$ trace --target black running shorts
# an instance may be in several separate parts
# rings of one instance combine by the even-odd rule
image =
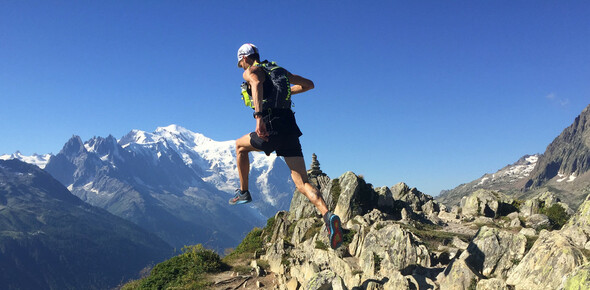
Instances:
[[[302,148],[297,135],[275,135],[269,136],[269,141],[265,141],[258,136],[255,132],[250,133],[251,138],[250,143],[253,147],[259,150],[264,151],[267,156],[271,154],[275,150],[278,156],[289,157],[303,157]]]

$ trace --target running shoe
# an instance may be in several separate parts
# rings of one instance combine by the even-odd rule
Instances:
[[[251,202],[252,200],[251,196],[248,190],[242,192],[240,189],[236,189],[236,193],[235,197],[229,200],[229,204],[232,205],[243,204]]]
[[[329,232],[330,245],[332,249],[336,249],[342,244],[343,240],[343,232],[342,230],[340,218],[336,215],[330,212],[329,211],[326,215],[325,220],[327,223],[328,232]]]

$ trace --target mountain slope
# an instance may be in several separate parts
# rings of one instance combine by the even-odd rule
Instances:
[[[267,157],[263,154],[252,154],[251,189],[254,200],[250,206],[230,207],[227,201],[239,184],[235,155],[235,141],[218,142],[175,125],[158,128],[153,134],[135,129],[118,141],[110,135],[106,138],[96,137],[84,142],[77,136],[72,137],[65,145],[61,152],[50,159],[45,169],[83,200],[133,222],[156,234],[177,248],[187,245],[202,243],[219,251],[236,245],[251,228],[263,224],[267,218],[278,210],[287,208],[294,189],[289,170],[284,162],[274,155]]]
[[[465,196],[480,188],[500,191],[510,194],[519,199],[527,199],[549,191],[572,208],[577,208],[590,192],[590,104],[575,119],[571,125],[567,128],[547,146],[546,151],[541,155],[526,156],[517,162],[502,169],[493,175],[486,174],[481,178],[448,191],[442,192],[436,199],[449,205],[455,205]],[[513,175],[505,175],[511,172],[521,172]],[[508,176],[508,179],[500,176]]]
[[[524,191],[532,192],[546,189],[560,192],[566,202],[578,206],[589,192],[590,182],[590,105],[588,105],[569,127],[565,129],[562,133],[549,144],[545,152],[539,161],[523,188]]]
[[[516,162],[506,166],[495,173],[491,174],[486,173],[480,178],[468,183],[462,184],[453,189],[443,191],[436,198],[438,201],[448,205],[458,205],[462,197],[466,196],[480,189],[497,190],[506,193],[510,193],[514,194],[518,193],[521,184],[526,181],[536,165],[540,156],[538,153],[534,155],[525,155]]]
[[[106,211],[89,205],[70,193],[65,187],[47,173],[32,165],[16,160],[0,161],[0,289],[103,289],[113,287],[122,281],[136,276],[141,269],[152,263],[160,261],[172,255],[172,248],[153,234],[148,233],[132,223],[111,214]]]

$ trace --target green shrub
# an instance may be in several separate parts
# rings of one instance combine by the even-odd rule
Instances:
[[[193,246],[188,246],[183,248],[184,253],[161,263],[156,265],[149,276],[141,280],[132,282],[124,287],[127,289],[164,289],[176,287],[183,288],[203,288],[210,284],[203,279],[203,274],[218,272],[225,268],[218,254],[211,250],[206,249],[200,244]]]
[[[558,230],[562,228],[569,219],[570,216],[566,213],[565,209],[559,204],[554,204],[549,207],[543,207],[540,209],[540,213],[546,215],[549,219],[551,226],[550,228],[553,230]]]
[[[375,253],[373,253],[374,260],[375,266],[375,272],[379,272],[380,270],[382,258],[378,255]]]
[[[354,237],[357,232],[354,230],[343,230],[343,239],[342,246],[346,247],[347,246],[351,243]]]
[[[340,185],[339,180],[340,179],[336,178],[332,180],[332,186],[330,192],[330,193],[332,197],[332,206],[329,210],[334,211],[336,206],[338,202],[339,197],[341,193],[341,189]]]
[[[291,239],[293,236],[295,229],[297,225],[297,221],[295,221],[288,226],[287,231],[285,238],[287,240],[291,240]]]
[[[327,250],[328,248],[328,246],[323,242],[319,240],[316,240],[315,243],[315,247],[316,249]]]
[[[264,229],[264,230],[271,231],[273,230],[275,222],[275,218],[274,216],[270,218],[267,221],[267,223]]]

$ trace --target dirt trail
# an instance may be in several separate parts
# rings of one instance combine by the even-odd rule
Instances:
[[[208,288],[211,289],[223,290],[246,289],[275,289],[276,283],[276,277],[273,273],[269,273],[264,276],[256,277],[256,275],[246,274],[248,275],[241,275],[231,271],[227,271],[217,274],[208,276],[208,280],[212,281],[214,283]]]

